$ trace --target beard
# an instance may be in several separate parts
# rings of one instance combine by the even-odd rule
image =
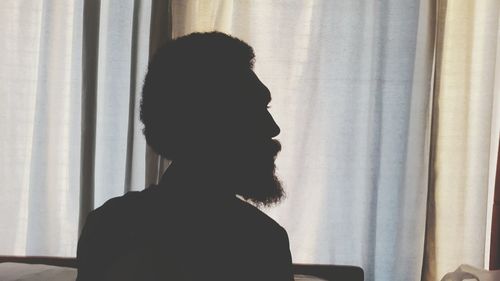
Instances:
[[[235,178],[236,194],[251,202],[258,207],[262,206],[266,207],[277,204],[285,197],[285,194],[282,183],[276,174],[276,167],[275,162],[277,155],[281,149],[281,144],[276,140],[271,140],[264,149],[250,153],[245,158],[244,166],[239,168],[239,172],[233,173],[236,177]]]

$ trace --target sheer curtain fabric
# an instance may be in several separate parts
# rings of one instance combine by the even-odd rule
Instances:
[[[278,170],[285,184],[288,196],[282,205],[267,211],[288,230],[294,262],[303,263],[352,264],[364,268],[366,280],[417,280],[420,275],[423,257],[427,189],[429,114],[434,32],[434,9],[429,1],[388,1],[173,1],[173,37],[196,31],[220,30],[241,38],[254,47],[257,57],[255,70],[272,93],[271,111],[283,131],[279,137],[284,147],[278,158]]]
[[[0,255],[25,255],[75,256],[79,224],[88,212],[110,198],[155,182],[167,163],[146,147],[138,118],[140,90],[149,56],[164,40],[197,31],[219,30],[243,39],[253,46],[257,57],[255,71],[272,92],[271,112],[280,126],[283,149],[277,160],[278,172],[285,185],[287,197],[281,205],[264,210],[288,230],[294,262],[361,265],[368,281],[437,280],[463,262],[482,267],[488,263],[490,226],[496,147],[499,137],[499,2],[495,0],[473,1],[390,0],[376,1],[326,0],[322,1],[152,0],[126,0],[18,1],[0,1],[1,54],[0,80]]]
[[[0,188],[0,255],[15,255],[75,256],[79,221],[84,221],[86,213],[111,197],[118,196],[129,190],[144,189],[145,152],[146,148],[138,117],[139,94],[148,58],[151,1],[116,0],[108,1],[75,1],[0,1],[0,31],[3,39],[0,45],[2,60],[0,67]],[[90,91],[82,82],[82,74],[86,78],[95,75],[94,107],[85,107]],[[85,43],[96,47],[97,57],[82,57]],[[86,37],[87,43],[82,40],[90,22],[97,29],[94,37]],[[95,126],[89,125],[84,117],[88,108],[92,111]],[[86,69],[87,64],[81,60],[97,59],[95,68]],[[83,161],[83,155],[92,155],[90,161]],[[85,7],[87,12],[92,18],[83,19]],[[82,175],[92,175],[84,180],[85,185],[81,184]],[[79,210],[81,200],[83,209]]]

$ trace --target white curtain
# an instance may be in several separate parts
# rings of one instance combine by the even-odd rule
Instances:
[[[95,166],[95,208],[101,205],[109,198],[122,195],[127,191],[144,189],[145,152],[146,148],[145,141],[141,131],[142,125],[139,120],[140,94],[149,56],[149,36],[151,5],[151,1],[117,0],[101,1],[98,45],[97,94]]]
[[[453,271],[461,264],[470,264],[475,266],[488,268],[489,262],[492,206],[497,149],[499,138],[500,58],[500,1],[494,0],[473,1],[463,0],[441,0],[438,7],[436,62],[436,76],[434,93],[432,145],[427,223],[424,276],[425,280],[439,280],[447,272]]]
[[[144,189],[145,143],[138,118],[139,95],[148,57],[151,1],[116,0],[98,1],[16,1],[0,1],[1,62],[0,67],[0,235],[0,255],[26,255],[75,256],[78,234],[80,197],[90,196],[86,206],[97,207],[109,198],[120,195],[129,190]],[[90,166],[85,168],[93,173],[94,177],[85,180],[93,185],[81,186],[82,152],[82,139],[88,138],[86,130],[82,135],[82,70],[97,76],[94,115],[96,126],[91,141],[94,158]],[[84,6],[101,7],[86,14],[93,16],[86,21],[97,23],[98,31],[96,41],[98,56],[96,69],[82,69],[86,64],[82,63],[84,20]]]
[[[434,10],[429,1],[400,0],[389,1],[173,1],[173,27],[174,37],[195,31],[220,30],[244,39],[255,48],[256,56],[256,72],[272,93],[271,111],[283,131],[279,137],[284,147],[278,158],[279,173],[284,181],[288,197],[281,206],[267,211],[288,230],[294,262],[359,265],[364,269],[366,280],[418,280],[422,269],[427,191],[429,117],[434,31]]]
[[[0,151],[0,205],[1,237],[0,250],[1,254],[49,254],[68,255],[73,254],[78,221],[78,201],[79,189],[80,125],[81,37],[82,31],[81,18],[82,3],[71,1],[48,5],[41,1],[2,1],[0,5],[1,35],[0,52],[2,56],[0,67],[0,110],[1,114],[0,131],[1,146]]]
[[[315,263],[353,264],[363,267],[368,280],[437,280],[463,263],[487,267],[493,177],[495,164],[489,157],[496,154],[495,145],[498,139],[498,67],[497,61],[499,9],[499,1],[342,1],[191,1],[173,1],[173,37],[196,31],[220,30],[244,39],[255,47],[257,55],[256,72],[269,87],[273,95],[272,111],[282,129],[283,151],[280,155],[278,169],[287,186],[288,200],[276,209],[268,210],[289,232],[294,262]]]
[[[279,206],[265,210],[288,230],[294,263],[355,264],[363,268],[367,281],[437,280],[463,262],[481,266],[487,262],[494,162],[490,158],[498,141],[499,51],[499,2],[495,0],[469,1],[394,0],[337,0],[311,1],[177,0],[171,1],[153,0],[83,0],[57,1],[9,0],[0,3],[0,124],[0,255],[75,256],[78,228],[86,213],[110,198],[131,190],[139,190],[157,179],[165,164],[146,148],[138,118],[139,94],[149,55],[171,31],[174,38],[195,31],[219,30],[241,38],[254,47],[257,58],[255,71],[272,92],[271,112],[280,126],[283,149],[278,158],[278,171],[285,184],[288,198]]]

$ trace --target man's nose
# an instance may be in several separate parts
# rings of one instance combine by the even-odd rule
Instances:
[[[280,128],[270,113],[268,111],[268,116],[270,123],[270,137],[273,138],[279,135],[281,130],[280,129]]]

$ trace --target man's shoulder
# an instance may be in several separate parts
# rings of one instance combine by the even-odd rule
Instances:
[[[155,189],[151,187],[140,192],[129,192],[124,195],[110,199],[101,206],[93,211],[87,216],[85,224],[79,239],[77,253],[77,260],[79,269],[78,280],[96,280],[96,276],[105,272],[114,261],[125,255],[126,252],[137,248],[143,236],[148,234],[144,230],[150,221],[145,218],[150,210],[148,202],[155,196]]]
[[[92,246],[94,248],[99,248],[103,251],[108,248],[110,252],[117,250],[124,245],[136,241],[138,237],[142,235],[142,232],[151,222],[148,216],[151,212],[152,200],[155,196],[156,190],[152,186],[142,191],[131,191],[121,196],[112,198],[107,201],[101,206],[90,212],[86,219],[85,224],[79,239],[79,248]]]
[[[98,224],[106,229],[112,229],[118,226],[128,225],[138,220],[147,213],[156,199],[156,194],[158,191],[156,186],[152,186],[141,191],[131,191],[121,196],[115,197],[108,200],[99,207],[89,213],[87,220],[92,220],[93,222]]]
[[[104,204],[93,211],[89,215],[94,221],[98,221],[102,224],[126,222],[128,224],[133,222],[135,218],[140,221],[148,217],[154,217],[160,214],[167,215],[166,210],[159,211],[153,208],[164,208],[170,204],[172,208],[179,207],[182,205],[182,201],[187,201],[185,205],[187,205],[180,208],[194,208],[192,214],[201,213],[206,211],[207,205],[203,204],[197,206],[189,203],[185,198],[182,200],[175,200],[172,202],[164,202],[168,200],[169,196],[162,196],[159,186],[152,186],[142,191],[132,191],[120,196],[109,199]],[[285,232],[284,228],[268,215],[255,206],[239,198],[235,198],[236,204],[232,205],[234,207],[223,210],[234,219],[250,227],[266,231]]]
[[[93,280],[83,277],[94,272],[105,272],[113,262],[127,255],[127,251],[141,250],[143,245],[155,244],[158,251],[158,257],[163,257],[178,247],[183,249],[180,253],[191,253],[200,255],[204,252],[212,254],[212,261],[226,260],[229,256],[237,264],[245,263],[254,264],[258,261],[264,265],[284,259],[289,260],[288,237],[285,230],[274,220],[256,207],[240,199],[217,201],[204,200],[205,204],[198,204],[187,198],[178,198],[149,188],[140,192],[130,192],[122,196],[111,199],[90,214],[79,241],[77,256],[82,280]],[[213,257],[214,249],[218,250],[217,258]],[[264,250],[268,253],[265,258],[261,255]],[[233,253],[231,249],[240,249],[238,253]],[[169,248],[163,252],[164,246]]]

